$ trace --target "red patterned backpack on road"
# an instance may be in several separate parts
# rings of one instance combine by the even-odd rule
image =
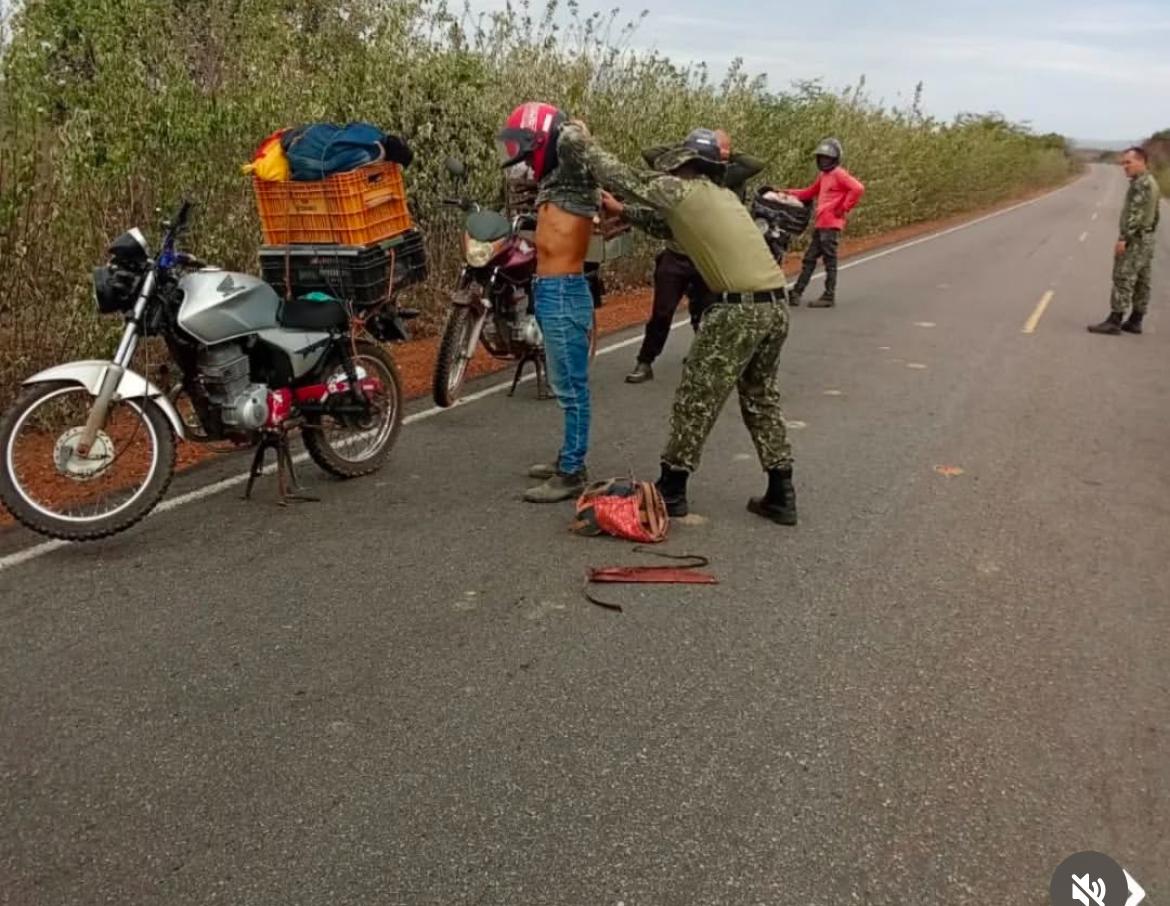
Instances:
[[[656,543],[666,540],[670,520],[661,493],[653,483],[626,478],[595,482],[588,486],[577,502],[577,515],[569,530],[587,536],[607,535],[642,543]]]

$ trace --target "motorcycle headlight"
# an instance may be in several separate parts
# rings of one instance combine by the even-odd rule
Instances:
[[[761,234],[765,234],[768,232],[769,224],[767,220],[762,218],[755,218],[755,224]]]
[[[94,298],[100,314],[111,314],[129,311],[134,305],[138,280],[136,275],[114,267],[96,267],[93,272]]]
[[[497,243],[478,241],[465,235],[464,246],[465,259],[470,266],[478,268],[487,265],[495,255],[497,248]]]

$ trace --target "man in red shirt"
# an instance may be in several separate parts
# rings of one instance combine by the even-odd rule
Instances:
[[[801,297],[813,274],[818,258],[823,258],[825,270],[825,291],[819,299],[809,303],[809,307],[834,307],[837,278],[837,258],[840,233],[845,226],[848,213],[854,208],[864,193],[864,185],[841,166],[842,145],[836,138],[827,138],[815,150],[816,161],[820,174],[812,185],[803,189],[788,189],[789,193],[806,203],[815,199],[817,206],[813,239],[803,258],[802,270],[790,297],[790,305],[799,305]]]

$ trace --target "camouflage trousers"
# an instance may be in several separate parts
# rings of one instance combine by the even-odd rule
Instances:
[[[1122,256],[1115,258],[1113,270],[1113,287],[1111,299],[1111,308],[1113,312],[1124,315],[1131,307],[1135,313],[1145,313],[1148,307],[1150,296],[1151,276],[1154,247],[1154,233],[1146,233],[1139,238],[1128,243],[1126,251]]]
[[[706,312],[687,358],[673,404],[670,437],[661,460],[672,468],[693,472],[698,466],[702,448],[733,388],[738,389],[742,418],[753,439],[761,465],[767,470],[792,464],[792,454],[782,413],[777,371],[780,354],[788,332],[789,315],[786,303],[713,304]]]

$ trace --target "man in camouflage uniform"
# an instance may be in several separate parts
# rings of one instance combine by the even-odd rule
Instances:
[[[1155,232],[1159,219],[1160,186],[1148,169],[1148,156],[1144,149],[1135,146],[1123,153],[1122,166],[1130,181],[1120,219],[1120,234],[1115,250],[1111,312],[1104,322],[1089,326],[1089,332],[1111,335],[1123,333],[1142,334],[1142,321],[1149,305],[1152,262],[1155,243]],[[1124,321],[1127,310],[1131,313]]]
[[[646,325],[644,338],[633,370],[625,379],[627,383],[638,384],[654,379],[652,364],[661,353],[669,336],[676,311],[683,296],[687,295],[692,329],[697,333],[709,293],[698,271],[676,242],[669,239],[655,261],[653,302],[651,315]],[[745,153],[732,151],[730,136],[723,130],[696,129],[687,138],[693,141],[715,142],[726,167],[722,184],[737,195],[741,203],[746,201],[747,182],[764,169],[765,163]],[[673,148],[669,145],[660,145],[642,151],[643,160],[651,167],[655,167],[664,154]]]
[[[657,174],[640,174],[595,145],[584,128],[572,123],[563,130],[560,147],[583,161],[606,193],[602,196],[605,209],[660,237],[669,234],[693,262],[711,293],[701,328],[688,355],[673,405],[670,436],[664,451],[658,485],[672,517],[688,514],[687,489],[688,476],[698,467],[702,448],[732,388],[738,388],[742,416],[769,480],[765,495],[749,500],[748,510],[777,523],[794,526],[797,520],[792,454],[781,409],[777,373],[780,353],[789,329],[785,279],[749,213],[732,192],[716,184],[725,166],[715,145],[692,140],[670,151],[660,159]],[[626,202],[618,202],[609,192],[621,195]]]

